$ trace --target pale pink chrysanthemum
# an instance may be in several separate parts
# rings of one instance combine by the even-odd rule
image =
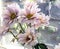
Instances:
[[[19,34],[18,37],[19,40],[18,41],[22,44],[24,44],[24,46],[33,46],[37,44],[38,43],[36,33],[28,28],[24,34]]]
[[[20,8],[18,4],[17,3],[13,3],[8,5],[7,6],[4,10],[3,17],[3,22],[6,24],[8,24],[14,21],[20,14]]]
[[[58,46],[57,44],[54,49],[60,49],[60,42]]]
[[[7,26],[0,26],[0,36],[4,35],[8,30],[10,28]]]
[[[24,11],[25,15],[38,13],[41,9],[37,7],[40,6],[35,2],[26,1],[24,5],[25,13]]]
[[[32,25],[36,27],[34,28],[38,28],[40,26],[44,25],[45,26],[49,25],[49,23],[50,17],[48,16],[44,16],[46,15],[42,13],[38,16],[37,20],[34,21],[34,25]]]
[[[21,18],[22,20],[20,21],[28,23],[33,22],[34,19],[37,18],[38,15],[40,10],[38,7],[37,3],[33,2],[25,2],[24,7],[24,9],[22,9],[22,14]]]

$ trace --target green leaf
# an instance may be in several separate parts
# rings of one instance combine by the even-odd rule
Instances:
[[[18,23],[15,23],[13,26],[13,28],[17,29],[18,27]]]
[[[54,32],[58,31],[57,30],[57,28],[53,26],[47,26],[49,27],[45,27],[46,30],[51,33]]]
[[[48,32],[49,33],[53,33],[57,31],[59,29],[57,27],[51,26],[43,26],[39,27],[36,31],[40,32],[41,31]]]
[[[42,43],[39,43],[35,45],[34,48],[37,49],[48,49],[46,45]]]
[[[27,29],[27,24],[25,22],[22,26],[24,30]]]
[[[39,32],[45,30],[45,26],[41,26],[37,29],[35,30]]]

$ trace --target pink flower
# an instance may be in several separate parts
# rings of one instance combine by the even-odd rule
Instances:
[[[26,23],[31,23],[31,22],[34,22],[34,19],[37,18],[38,15],[40,10],[38,7],[37,3],[34,2],[25,2],[26,4],[24,4],[24,9],[22,10],[22,15],[20,19],[22,19],[21,21]],[[20,20],[19,21],[20,21]]]
[[[24,34],[19,34],[18,37],[19,40],[18,41],[22,44],[24,44],[24,46],[29,46],[27,45],[31,46],[35,46],[33,45],[37,44],[38,40],[37,42],[37,37],[35,32],[28,28]]]
[[[44,16],[46,15],[42,13],[38,16],[37,20],[34,21],[34,25],[32,25],[36,28],[38,28],[40,26],[44,25],[45,26],[49,25],[49,23],[50,17],[48,16]]]
[[[0,26],[0,35],[2,36],[3,35],[8,31],[9,27],[7,26]]]
[[[14,3],[7,5],[8,6],[4,9],[3,20],[5,24],[9,24],[15,20],[20,14],[20,8],[18,4],[17,3]]]
[[[32,2],[26,1],[24,5],[25,13],[24,11],[25,15],[38,13],[41,9],[37,7],[39,6],[36,2]]]

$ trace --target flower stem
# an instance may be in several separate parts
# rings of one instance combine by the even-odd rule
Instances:
[[[12,33],[13,32],[9,30],[8,32],[10,32],[17,41],[19,39]]]
[[[20,22],[19,24],[23,32],[24,34],[25,32]]]

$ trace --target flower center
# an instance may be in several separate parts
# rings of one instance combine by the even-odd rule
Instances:
[[[16,14],[15,13],[11,13],[10,18],[12,20],[16,18]]]
[[[26,16],[28,19],[29,21],[33,15],[34,14],[29,14]]]
[[[26,41],[32,40],[30,42],[34,40],[34,36],[33,35],[29,35],[26,37]]]
[[[26,41],[29,41],[30,39],[27,35]]]

